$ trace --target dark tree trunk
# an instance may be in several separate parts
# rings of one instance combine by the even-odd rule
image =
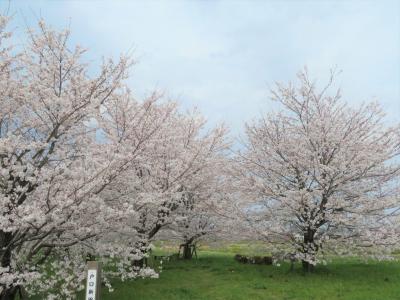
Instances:
[[[140,259],[132,260],[131,264],[133,267],[137,267],[142,268],[146,266],[148,262],[147,259],[146,255],[149,251],[148,247],[147,249],[147,243],[142,240],[139,241],[135,243],[137,244],[135,246],[137,247],[136,254],[138,254],[142,257]]]
[[[143,258],[138,260],[133,260],[132,262],[132,266],[142,268],[144,265],[144,260]]]
[[[132,261],[132,265],[133,267],[137,267],[142,268],[147,266],[148,262],[147,257],[144,257],[138,260],[134,260]]]
[[[0,248],[1,262],[1,266],[4,267],[9,267],[11,263],[11,249],[8,247],[10,242],[12,241],[12,233],[8,232],[0,231]]]
[[[188,259],[188,260],[192,259],[193,254],[192,250],[193,246],[190,244],[184,244],[183,247],[183,257],[184,259]]]
[[[317,250],[318,250],[314,242],[314,240],[315,230],[309,229],[304,233],[303,254],[307,256],[312,256],[316,255]],[[302,260],[302,266],[304,271],[309,273],[313,271],[314,267],[313,263],[312,265],[308,260]]]
[[[310,264],[308,261],[304,261],[304,259],[302,262],[303,270],[308,273],[312,272],[314,268],[314,265]]]
[[[16,299],[16,296],[18,292],[18,288],[14,287],[12,287],[7,289],[6,289],[1,292],[0,296],[0,300],[12,300]]]
[[[0,245],[1,267],[5,268],[11,266],[11,249],[7,247],[11,241],[12,239],[12,233],[8,232],[0,231]],[[18,291],[18,287],[11,287],[6,289],[5,290],[4,288],[0,294],[0,300],[14,300],[16,297]]]

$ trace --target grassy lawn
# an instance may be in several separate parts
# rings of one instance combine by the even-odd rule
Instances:
[[[263,299],[320,299],[379,300],[400,299],[400,262],[371,262],[367,264],[356,260],[337,260],[325,266],[318,266],[314,274],[304,274],[298,265],[294,272],[288,272],[289,266],[285,264],[279,267],[271,266],[243,265],[233,260],[232,252],[201,251],[199,255],[199,259],[191,261],[171,261],[166,263],[159,279],[142,279],[126,282],[114,281],[115,292],[109,293],[105,288],[102,293],[102,300],[116,299],[121,300],[165,300],[180,299],[191,300],[202,299],[207,300],[230,299],[234,300]],[[78,299],[83,299],[82,293]]]

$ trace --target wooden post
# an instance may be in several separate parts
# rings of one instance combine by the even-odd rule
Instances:
[[[88,261],[87,264],[87,274],[86,293],[85,300],[100,300],[101,280],[101,271],[100,264],[96,261]]]

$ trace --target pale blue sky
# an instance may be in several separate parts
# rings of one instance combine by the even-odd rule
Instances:
[[[293,80],[298,70],[307,65],[311,75],[322,83],[329,73],[329,69],[336,66],[344,72],[338,78],[345,100],[355,105],[363,101],[378,100],[387,112],[389,123],[400,121],[400,1],[234,1],[29,1],[15,0],[10,3],[10,13],[15,14],[12,26],[17,28],[18,33],[16,37],[22,40],[25,24],[34,25],[36,17],[41,16],[54,27],[61,28],[71,23],[73,42],[89,48],[90,59],[97,61],[103,56],[116,56],[133,48],[138,63],[133,69],[130,85],[136,94],[141,97],[155,88],[167,91],[169,96],[178,100],[186,107],[197,105],[212,124],[224,120],[234,134],[241,132],[244,122],[272,109],[272,104],[269,99],[269,88],[274,82]],[[3,11],[8,2],[2,2]]]

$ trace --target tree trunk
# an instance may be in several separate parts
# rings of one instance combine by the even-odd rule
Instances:
[[[143,258],[138,260],[133,260],[132,262],[132,266],[142,268],[144,267],[144,260]]]
[[[316,254],[318,249],[314,242],[314,240],[315,230],[309,229],[304,233],[303,252],[303,254],[309,258],[312,256],[313,258]],[[312,272],[314,268],[314,265],[309,262],[309,259],[305,260],[303,258],[302,262],[302,266],[304,271],[308,273]]]
[[[0,263],[1,267],[6,268],[11,266],[11,249],[7,247],[12,239],[12,233],[1,231],[0,232],[0,253],[1,259]],[[6,289],[3,289],[1,293],[0,294],[0,300],[14,300],[16,296],[18,291],[17,287],[13,286]],[[1,288],[5,288],[3,285]],[[5,250],[1,250],[4,249],[5,247]]]
[[[148,261],[147,257],[144,257],[138,260],[133,260],[132,262],[132,266],[135,267],[143,268],[147,266],[148,265]]]
[[[315,266],[311,264],[307,261],[302,260],[304,261],[302,261],[303,271],[304,271],[308,273],[311,273],[313,271],[314,267]]]
[[[17,291],[18,293],[18,288],[16,287],[10,287],[10,288],[3,290],[0,295],[0,300],[12,300],[16,299]]]
[[[147,259],[147,257],[145,255],[148,253],[149,249],[148,250],[147,245],[143,240],[136,242],[137,252],[137,254],[139,254],[143,257],[141,258],[136,260],[132,260],[131,266],[136,267],[142,268],[146,266],[148,262]]]
[[[0,251],[1,261],[1,265],[3,268],[8,267],[10,266],[11,262],[11,249],[8,247],[10,242],[12,241],[12,233],[8,232],[0,231]]]
[[[192,254],[193,256],[192,250],[193,246],[190,244],[184,244],[183,249],[183,257],[184,259],[188,259],[188,260],[192,259]]]

